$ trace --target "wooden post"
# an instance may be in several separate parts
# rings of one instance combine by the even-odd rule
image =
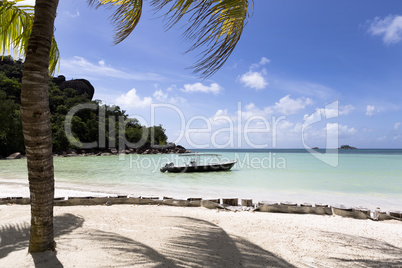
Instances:
[[[241,199],[241,206],[250,207],[252,207],[253,206],[252,199]]]
[[[238,198],[222,198],[222,204],[232,206],[238,206]]]

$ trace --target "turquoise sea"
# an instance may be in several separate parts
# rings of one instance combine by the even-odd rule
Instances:
[[[332,152],[329,157],[338,161],[336,166],[328,165],[302,149],[278,149],[274,150],[198,150],[202,152],[220,154],[222,160],[238,159],[238,163],[228,172],[194,173],[171,174],[159,172],[159,168],[168,162],[180,163],[181,159],[178,155],[136,155],[112,156],[54,157],[56,189],[113,194],[126,194],[134,196],[168,196],[178,198],[200,197],[207,198],[251,198],[255,201],[283,201],[353,205],[351,206],[363,206],[372,209],[378,207],[391,210],[402,210],[402,149],[373,149],[341,150]],[[27,189],[27,180],[26,159],[0,161],[0,183],[1,187],[0,196],[8,196],[11,189]],[[14,195],[23,193],[16,191]]]

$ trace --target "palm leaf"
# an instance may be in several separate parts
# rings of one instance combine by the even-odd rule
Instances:
[[[141,17],[143,1],[141,0],[88,0],[90,6],[94,6],[96,8],[103,6],[110,9],[117,6],[117,8],[112,15],[111,18],[112,23],[115,25],[115,39],[114,43],[117,44],[121,42],[130,35],[138,23]]]
[[[156,10],[161,10],[170,4],[170,9],[165,13],[168,28],[173,26],[186,15],[189,16],[187,29],[185,30],[184,37],[194,43],[187,52],[200,48],[206,47],[201,54],[201,58],[192,67],[195,73],[200,73],[202,77],[206,78],[214,74],[226,61],[234,49],[240,39],[243,30],[249,16],[248,8],[249,4],[249,0],[205,0],[201,1],[193,0],[152,0],[152,4]]]
[[[10,54],[15,58],[25,57],[29,39],[34,21],[34,7],[26,5],[16,5],[23,0],[8,1],[4,0],[0,4],[0,43],[1,41],[0,50],[1,55]],[[52,74],[55,72],[57,66],[59,66],[59,62],[60,54],[55,40],[53,36],[53,42],[52,42],[49,67],[49,73]]]
[[[157,11],[170,4],[172,5],[165,14],[168,22],[167,25],[169,29],[186,15],[189,15],[188,26],[183,36],[194,43],[187,52],[200,48],[206,48],[200,53],[201,57],[192,67],[195,73],[201,73],[201,77],[208,77],[215,73],[226,61],[234,49],[240,39],[241,34],[249,16],[248,8],[249,4],[249,0],[152,0],[151,2]],[[141,16],[143,0],[88,0],[90,5],[97,8],[103,6],[109,9],[118,7],[111,17],[111,19],[116,28],[115,45],[124,40],[135,28]]]
[[[8,52],[12,54],[14,58],[20,57],[20,56],[25,54],[25,52],[29,38],[34,18],[33,11],[33,7],[21,6],[16,6],[17,2],[21,1],[2,1],[0,4],[0,22],[1,44],[1,50],[2,54]]]

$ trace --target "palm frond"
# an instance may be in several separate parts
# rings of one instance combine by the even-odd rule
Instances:
[[[52,40],[50,53],[49,64],[49,71],[50,75],[54,75],[54,73],[58,73],[58,72],[60,68],[60,53],[54,36],[53,34]],[[57,68],[57,72],[56,70]]]
[[[141,17],[143,1],[141,0],[88,0],[90,6],[94,6],[96,8],[103,6],[109,9],[117,7],[110,19],[115,26],[115,32],[114,43],[117,44],[121,42],[130,35],[138,23]]]
[[[27,5],[16,5],[23,0],[8,1],[4,0],[0,3],[0,43],[1,41],[0,49],[0,55],[11,54],[16,59],[21,57],[25,57],[34,19],[34,7]],[[60,54],[54,36],[50,55],[49,74],[54,74],[57,65],[58,67]]]
[[[1,45],[0,49],[2,54],[7,53],[7,52],[12,54],[14,58],[18,58],[25,55],[25,51],[27,46],[34,18],[33,12],[33,7],[21,6],[16,6],[18,1],[2,1],[0,4],[0,23]]]
[[[207,47],[200,53],[201,57],[192,67],[195,73],[200,73],[202,77],[206,78],[212,75],[221,68],[235,48],[250,15],[248,11],[249,5],[249,0],[152,0],[152,4],[156,10],[160,10],[171,4],[169,9],[165,14],[168,28],[172,27],[186,15],[189,15],[188,25],[184,33],[185,39],[194,42],[187,52],[200,48]]]

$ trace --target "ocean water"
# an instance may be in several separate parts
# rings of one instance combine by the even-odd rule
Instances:
[[[301,203],[326,203],[331,205],[340,204],[355,206],[362,206],[373,209],[378,207],[389,210],[402,210],[402,150],[340,150],[338,154],[334,151],[328,156],[337,163],[334,167],[318,159],[303,149],[279,150],[205,150],[201,152],[221,154],[220,160],[238,160],[237,164],[229,172],[189,173],[172,174],[159,172],[159,168],[168,162],[181,163],[184,159],[176,155],[130,155],[118,156],[54,157],[56,189],[103,193],[110,194],[126,194],[134,196],[167,196],[178,198],[200,197],[205,198],[251,198],[255,201],[289,201]],[[19,195],[28,195],[26,159],[0,161],[0,196]]]

